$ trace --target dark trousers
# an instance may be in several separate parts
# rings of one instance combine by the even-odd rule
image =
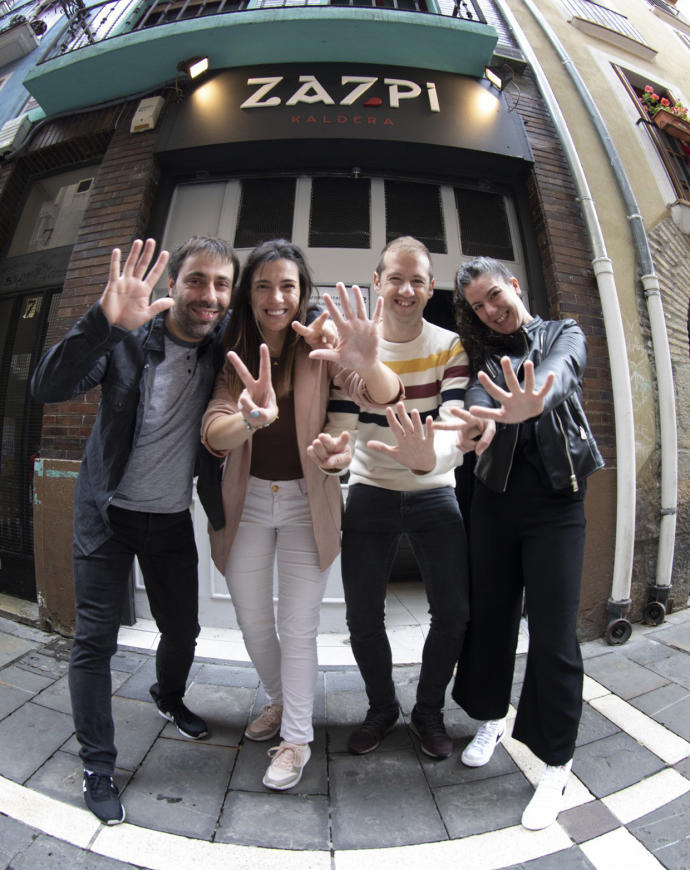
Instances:
[[[156,656],[156,685],[151,689],[164,708],[183,697],[199,631],[198,610],[197,552],[190,513],[160,514],[136,512],[112,507],[109,512],[113,536],[94,552],[87,555],[74,550],[74,569],[76,613],[76,632],[70,661],[69,678],[73,715],[84,767],[97,772],[113,774],[116,756],[111,700],[110,659],[116,650],[121,608],[134,556],[138,557],[152,613],[161,634]]]
[[[471,619],[452,695],[471,717],[482,720],[502,718],[508,711],[524,587],[530,638],[525,677],[512,734],[547,764],[561,765],[573,756],[582,705],[583,666],[576,631],[584,548],[585,526],[583,493],[578,497],[548,488],[530,464],[520,459],[513,468],[506,493],[494,493],[477,480],[472,501],[471,574]]]
[[[417,492],[400,492],[359,484],[350,487],[343,523],[342,572],[346,603],[346,616],[354,655],[364,680],[371,709],[383,712],[397,710],[397,703],[393,681],[391,649],[385,630],[385,596],[392,564],[401,534],[407,534],[426,589],[431,617],[430,628],[423,648],[421,672],[417,692],[417,704],[438,711],[444,706],[445,690],[452,676],[468,620],[467,546],[462,519],[453,488],[445,487]]]

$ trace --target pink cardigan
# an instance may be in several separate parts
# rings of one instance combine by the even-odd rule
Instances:
[[[349,371],[320,360],[309,359],[309,349],[303,341],[297,347],[294,372],[294,400],[298,447],[307,492],[321,571],[327,569],[339,553],[342,510],[342,499],[338,475],[323,473],[307,456],[306,450],[313,440],[324,428],[332,380],[350,395],[360,397],[365,402],[366,392],[363,382],[355,372]],[[251,438],[239,446],[228,452],[223,474],[222,495],[225,514],[225,526],[216,532],[209,526],[212,558],[219,571],[224,574],[230,550],[240,521],[245,499],[251,460]],[[228,380],[228,362],[217,376],[212,397],[202,419],[201,438],[206,447],[215,455],[223,456],[225,453],[212,450],[205,439],[209,425],[217,416],[236,413],[237,406],[229,391]]]

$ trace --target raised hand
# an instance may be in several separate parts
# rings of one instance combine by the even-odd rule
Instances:
[[[539,390],[535,389],[534,365],[530,360],[524,363],[524,388],[521,387],[511,365],[509,357],[505,356],[500,360],[507,388],[507,391],[499,387],[483,372],[479,372],[478,377],[481,384],[488,394],[501,404],[501,408],[487,408],[473,405],[469,410],[471,414],[482,419],[493,420],[504,423],[519,423],[540,415],[544,408],[545,397],[552,388],[555,376],[550,372]]]
[[[463,453],[474,452],[479,456],[485,451],[492,441],[496,431],[496,421],[478,418],[465,409],[457,407],[450,407],[450,413],[458,419],[454,421],[438,421],[433,423],[433,429],[454,431],[458,431],[457,446]]]
[[[324,311],[309,325],[302,324],[298,321],[293,321],[291,325],[294,331],[301,335],[312,350],[318,350],[327,347],[335,348],[338,342],[338,335],[335,327],[333,323],[329,318],[329,311]]]
[[[238,409],[251,428],[256,429],[270,425],[278,415],[278,408],[275,394],[271,380],[271,364],[268,346],[264,343],[260,347],[260,361],[258,378],[254,379],[238,355],[233,351],[228,352],[227,357],[245,386],[238,399]]]
[[[161,251],[154,265],[146,275],[155,250],[155,240],[149,239],[144,243],[138,238],[133,243],[121,274],[121,251],[117,247],[112,251],[108,281],[100,300],[100,305],[110,324],[128,330],[133,330],[147,322],[160,312],[170,309],[174,304],[174,300],[168,296],[151,303],[150,298],[154,288],[165,268],[169,256],[167,251]]]
[[[338,339],[334,347],[313,350],[310,354],[310,358],[327,360],[338,363],[345,368],[356,370],[365,377],[378,363],[379,324],[381,320],[383,304],[382,298],[378,297],[373,319],[368,318],[360,288],[353,284],[354,308],[349,298],[343,283],[339,282],[336,286],[342,307],[342,314],[328,294],[324,294],[324,302],[337,330]]]
[[[339,471],[348,467],[352,458],[352,453],[350,445],[350,437],[348,431],[344,431],[336,438],[326,433],[319,434],[307,449],[307,455],[318,467],[331,471]]]
[[[429,415],[423,425],[418,410],[414,408],[408,416],[403,402],[398,402],[395,407],[395,412],[391,406],[386,408],[386,415],[391,431],[397,442],[395,447],[372,439],[366,445],[371,449],[388,455],[396,461],[417,473],[428,473],[435,467],[436,457],[434,446],[433,419]]]

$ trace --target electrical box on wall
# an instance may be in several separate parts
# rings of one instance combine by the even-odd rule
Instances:
[[[145,132],[155,128],[164,105],[164,98],[159,96],[142,99],[136,109],[130,128],[130,133]]]

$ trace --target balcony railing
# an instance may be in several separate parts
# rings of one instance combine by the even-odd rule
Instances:
[[[607,29],[640,43],[645,43],[644,37],[630,22],[626,16],[591,0],[562,0],[563,5],[572,16]]]
[[[426,0],[241,0],[154,0],[147,8],[138,0],[107,0],[86,6],[82,0],[60,0],[68,16],[68,26],[64,37],[40,62],[46,61],[84,47],[126,33],[212,15],[280,8],[346,6],[428,14]],[[450,0],[443,3],[441,15],[483,23],[487,23],[477,0]],[[131,21],[139,9],[139,17]]]

